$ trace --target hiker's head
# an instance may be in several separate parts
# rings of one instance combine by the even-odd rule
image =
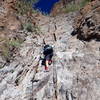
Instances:
[[[50,50],[48,49],[53,49],[52,46],[51,46],[47,44],[47,45],[44,46],[44,50],[46,49]]]

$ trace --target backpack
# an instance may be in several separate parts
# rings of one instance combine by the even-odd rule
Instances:
[[[43,51],[44,56],[45,55],[52,54],[53,53],[53,49],[52,46],[49,45],[45,45]]]

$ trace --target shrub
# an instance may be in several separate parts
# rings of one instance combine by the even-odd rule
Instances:
[[[13,59],[13,55],[15,52],[20,46],[23,41],[19,39],[16,39],[16,40],[12,38],[12,39],[5,38],[5,39],[2,45],[0,45],[0,53],[3,58],[8,62],[11,60],[9,59]]]
[[[84,6],[90,2],[92,0],[81,0],[83,1],[79,4],[80,8],[84,7]]]
[[[74,2],[69,3],[64,7],[66,8],[63,8],[64,11],[68,13],[68,12],[72,12],[80,10],[82,8],[92,0],[82,0],[79,4],[73,3]]]
[[[13,40],[15,39],[11,40],[8,42],[9,47],[10,46],[12,46],[18,48],[16,47],[20,47],[21,43],[21,41],[19,40]]]
[[[30,22],[25,23],[27,24],[23,24],[23,29],[29,32],[35,32],[33,33],[37,34],[41,33],[40,27],[36,25],[34,25]]]
[[[32,28],[34,27],[32,23],[27,23],[23,25],[23,27],[25,30],[29,32],[33,32],[34,29]]]
[[[32,7],[33,2],[37,1],[35,0],[19,0],[16,2],[16,6],[18,13],[19,14],[23,15],[29,13],[27,12],[35,13],[36,12]]]
[[[77,5],[72,3],[73,4],[68,4],[65,9],[65,10],[67,13],[76,11],[80,9],[81,8]]]

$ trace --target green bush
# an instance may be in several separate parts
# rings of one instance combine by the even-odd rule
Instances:
[[[10,46],[17,47],[15,48],[20,47],[21,43],[21,41],[19,40],[14,40],[14,39],[8,42],[9,47]]]
[[[23,27],[26,31],[31,32],[33,32],[34,28],[33,24],[31,23],[27,23],[23,25]]]
[[[83,1],[79,4],[80,8],[81,8],[88,4],[91,0],[81,0]]]
[[[24,42],[20,39],[16,39],[16,40],[12,38],[11,40],[10,40],[6,38],[5,38],[4,42],[1,46],[0,44],[0,50],[1,50],[0,54],[6,61],[10,61],[11,58],[12,60],[12,55],[14,54],[15,50],[16,50],[20,47],[22,42]]]
[[[30,22],[25,23],[27,24],[23,24],[23,29],[29,32],[34,32],[36,34],[40,34],[41,32],[40,27],[36,25],[34,25]]]
[[[78,5],[74,4],[68,4],[65,9],[65,10],[67,13],[76,11],[80,9],[80,7]]]
[[[80,10],[82,8],[92,0],[83,0],[78,4],[72,2],[66,5],[65,8],[63,8],[64,11],[68,13],[68,12],[72,12]]]
[[[35,13],[36,12],[32,7],[33,2],[37,1],[35,0],[28,0],[30,1],[24,0],[18,0],[16,3],[16,9],[17,7],[18,14],[23,15],[28,13],[29,12]]]

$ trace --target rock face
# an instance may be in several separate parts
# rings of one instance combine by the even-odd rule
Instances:
[[[100,40],[100,1],[99,0],[95,0],[89,4],[84,8],[80,11],[80,16],[77,18],[76,19],[74,28],[75,28],[74,32],[71,34],[77,34],[77,37],[80,39],[84,40],[88,40],[93,39]]]
[[[50,17],[42,16],[38,22],[39,28],[40,26],[40,30],[39,34],[31,33],[22,33],[27,35],[24,43],[22,44],[19,52],[16,56],[14,61],[13,61],[8,65],[2,66],[4,67],[0,69],[0,100],[100,100],[100,43],[95,41],[87,42],[83,42],[77,39],[70,34],[73,30],[72,23],[73,25],[73,18],[76,14],[64,14],[54,17]],[[54,48],[54,53],[53,62],[51,66],[49,68],[49,72],[45,72],[44,68],[41,64],[41,60],[38,59],[41,55],[41,50],[43,46],[43,40],[48,44],[52,45]],[[56,39],[54,37],[55,35]]]
[[[10,16],[10,18],[9,16],[6,24],[6,28],[12,31],[16,30],[20,30],[22,26],[21,27],[21,22],[18,20],[16,16]]]
[[[1,6],[0,7],[0,28],[3,29],[9,30],[13,31],[21,29],[21,22],[17,17],[15,14],[15,10],[13,6],[14,6],[14,4],[15,0],[6,0],[4,1],[3,1]]]
[[[39,27],[37,34],[36,35],[36,31],[32,32],[16,31],[20,34],[14,35],[14,39],[18,36],[25,38],[25,40],[16,54],[14,60],[7,64],[4,61],[0,56],[0,100],[100,100],[100,43],[93,40],[90,42],[81,41],[75,37],[74,38],[71,34],[73,30],[73,22],[74,18],[76,15],[75,13],[71,13],[69,14],[62,14],[55,17],[43,16],[35,16],[36,21],[38,19],[37,24]],[[86,40],[92,38],[100,39],[99,38],[99,32],[100,32],[99,28],[100,22],[99,17],[99,6],[96,5],[91,11],[92,7],[93,6],[88,6],[88,11],[86,6],[81,12],[82,15],[81,15],[76,26],[76,31],[78,32],[78,36],[80,39],[84,39]],[[44,67],[45,66],[41,66],[41,64],[40,55],[42,58],[42,52],[43,42],[45,42],[53,46],[54,50],[53,62],[51,66],[49,68],[49,72],[45,72]],[[7,28],[11,30],[15,30],[20,28],[12,27],[12,26],[18,23],[14,20],[18,20],[14,16],[10,16],[8,17],[12,20],[3,20],[9,23],[7,23]],[[3,18],[4,15],[7,14],[6,10],[2,7],[0,7],[0,18],[4,19]],[[3,30],[3,26],[5,22],[1,21],[0,20],[1,30]],[[10,4],[13,0],[6,0]],[[91,3],[95,6],[95,2]],[[15,23],[12,22],[14,21]],[[18,25],[19,27],[19,22]]]

